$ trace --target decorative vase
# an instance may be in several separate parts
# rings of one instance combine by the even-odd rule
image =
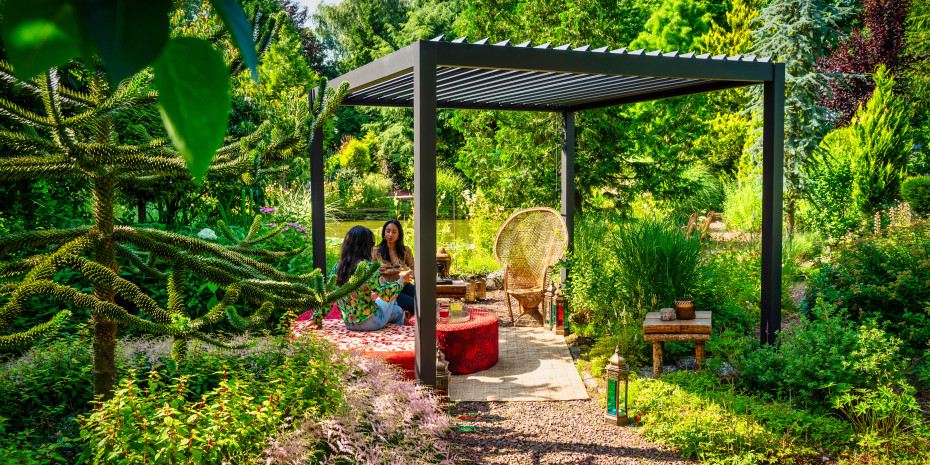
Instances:
[[[696,318],[694,298],[677,298],[675,301],[675,310],[676,318],[683,320],[692,319]]]
[[[475,302],[475,284],[471,277],[465,277],[466,289],[464,300],[465,302],[470,303]]]
[[[670,308],[662,308],[660,311],[660,321],[672,321],[676,319],[676,313],[674,309]]]
[[[478,300],[484,300],[487,298],[486,279],[481,276],[477,276],[474,278],[475,288],[475,298]]]

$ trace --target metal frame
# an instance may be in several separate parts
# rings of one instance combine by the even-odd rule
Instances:
[[[436,197],[436,115],[439,108],[559,112],[562,116],[562,213],[569,231],[569,250],[573,250],[575,145],[574,115],[578,111],[760,84],[764,85],[761,337],[762,344],[774,343],[781,326],[781,236],[784,117],[784,65],[751,56],[717,56],[671,53],[600,49],[590,50],[588,45],[572,49],[569,45],[552,48],[549,43],[533,47],[528,42],[511,47],[508,40],[492,45],[486,39],[470,44],[462,38],[446,43],[441,36],[430,41],[419,41],[330,81],[332,88],[348,81],[350,88],[343,105],[410,107],[414,108],[416,260],[417,296],[416,377],[424,384],[435,386],[436,315],[435,311]],[[317,130],[311,150],[314,266],[325,267],[322,170],[323,166],[322,134]],[[563,279],[569,279],[566,270],[562,269]]]

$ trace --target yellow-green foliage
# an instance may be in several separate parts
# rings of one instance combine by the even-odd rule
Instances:
[[[371,170],[372,164],[372,156],[376,143],[376,139],[373,133],[369,131],[363,139],[350,139],[339,154],[340,166],[353,169],[360,173],[366,173]]]
[[[642,432],[648,438],[661,441],[679,449],[685,459],[693,459],[712,464],[734,463],[749,464],[776,463],[804,463],[810,456],[835,458],[846,452],[855,434],[850,427],[839,419],[818,415],[778,402],[768,403],[738,392],[731,387],[720,386],[712,373],[702,376],[679,372],[664,376],[662,380],[638,379],[631,384],[631,415],[643,422]]]
[[[849,125],[831,132],[826,136],[821,144],[832,156],[831,165],[851,167],[853,180],[850,199],[859,212],[868,216],[883,205],[891,203],[896,197],[905,176],[911,144],[908,103],[893,93],[895,81],[883,65],[877,68],[874,76],[876,87],[865,107],[861,107]]]

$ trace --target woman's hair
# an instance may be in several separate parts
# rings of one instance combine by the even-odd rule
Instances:
[[[352,227],[347,233],[342,244],[341,255],[335,271],[336,277],[336,284],[340,286],[345,284],[350,278],[355,271],[359,262],[370,260],[374,241],[374,236],[371,230],[363,226],[358,225]]]
[[[390,260],[389,246],[384,237],[386,228],[388,225],[392,224],[396,226],[398,230],[398,238],[395,244],[395,251],[402,259],[405,247],[403,239],[404,237],[403,229],[400,222],[396,219],[390,219],[382,226],[381,235],[382,240],[378,246],[378,251],[382,260]]]

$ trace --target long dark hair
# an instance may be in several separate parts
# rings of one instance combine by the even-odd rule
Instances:
[[[356,270],[358,263],[370,260],[374,242],[374,236],[371,230],[363,226],[358,225],[352,227],[347,233],[344,239],[342,246],[340,259],[336,268],[336,284],[340,286],[345,284]]]
[[[394,224],[397,228],[399,233],[398,238],[395,244],[395,251],[402,261],[405,247],[403,239],[404,237],[403,229],[400,222],[396,219],[390,219],[382,226],[381,235],[382,240],[378,246],[379,255],[384,262],[390,260],[389,246],[384,236],[387,225]]]

